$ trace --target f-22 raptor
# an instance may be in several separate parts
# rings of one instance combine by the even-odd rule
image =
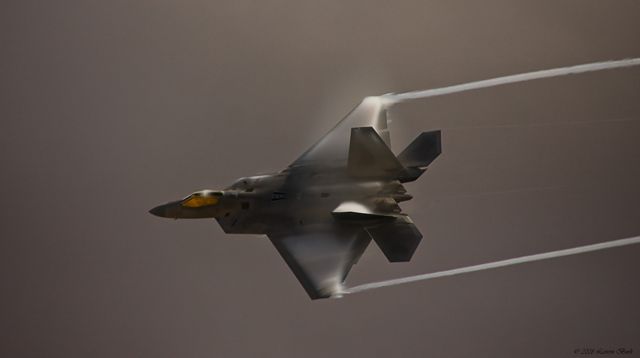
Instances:
[[[441,131],[423,132],[397,156],[390,150],[390,137],[387,118],[387,106],[383,97],[367,97],[330,131],[284,170],[273,174],[241,178],[223,190],[203,190],[192,193],[183,199],[155,207],[149,212],[157,216],[176,219],[197,218],[215,218],[227,234],[260,234],[268,237],[302,285],[311,299],[339,296],[346,276],[373,239],[390,262],[405,262],[410,260],[423,236],[397,203],[412,199],[402,184],[417,180],[441,152]]]

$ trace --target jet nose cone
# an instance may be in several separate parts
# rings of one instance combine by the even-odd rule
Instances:
[[[159,205],[161,206],[157,206],[149,210],[149,213],[159,217],[167,217],[166,214],[166,206],[164,205]]]

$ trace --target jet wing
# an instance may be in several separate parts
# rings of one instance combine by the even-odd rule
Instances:
[[[390,139],[387,122],[386,107],[383,99],[379,97],[367,97],[342,120],[322,138],[290,165],[290,167],[305,166],[346,166],[348,159],[351,134],[351,129],[355,127],[372,127],[382,139],[386,145],[390,147]]]
[[[311,298],[311,299],[326,298],[338,293],[345,278],[351,268],[357,261],[371,241],[371,237],[360,228],[342,229],[335,227],[319,229],[306,229],[302,231],[295,231],[273,235],[268,235],[271,241]]]

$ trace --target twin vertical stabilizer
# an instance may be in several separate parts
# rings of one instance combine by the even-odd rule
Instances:
[[[423,132],[396,157],[378,134],[373,127],[357,127],[352,129],[349,148],[347,169],[350,176],[357,177],[363,177],[393,179],[397,179],[403,182],[414,181],[423,173],[425,168],[441,154],[441,131]]]

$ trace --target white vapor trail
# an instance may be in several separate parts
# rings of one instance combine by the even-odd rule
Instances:
[[[470,266],[449,270],[430,273],[394,279],[376,282],[350,287],[343,288],[336,296],[336,298],[344,294],[350,294],[378,288],[391,286],[432,279],[446,276],[450,276],[496,268],[559,257],[579,254],[640,243],[640,236],[610,241],[589,245],[525,256],[493,262]]]
[[[455,85],[439,88],[401,93],[391,93],[379,96],[392,103],[415,99],[425,98],[479,89],[514,83],[546,78],[611,69],[635,66],[640,65],[640,57],[620,60],[599,62],[544,70],[518,74],[478,81]]]

